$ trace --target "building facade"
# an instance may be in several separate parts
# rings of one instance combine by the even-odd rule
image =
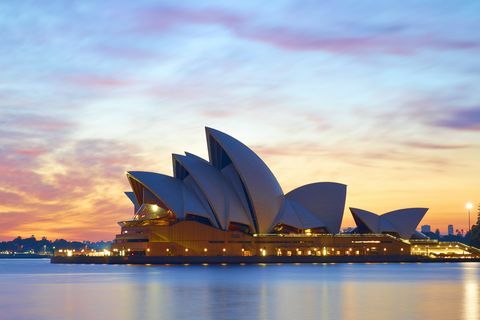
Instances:
[[[410,239],[427,208],[402,209],[379,216],[368,211],[350,208],[357,224],[357,232],[352,234],[339,234],[346,200],[346,185],[332,182],[317,182],[305,185],[285,193],[269,168],[251,149],[229,135],[211,128],[205,128],[209,159],[203,159],[190,153],[172,155],[173,176],[150,172],[130,171],[126,174],[132,190],[125,193],[133,204],[134,212],[132,219],[119,222],[122,231],[116,236],[109,254],[123,256],[323,256],[406,255],[412,254]]]

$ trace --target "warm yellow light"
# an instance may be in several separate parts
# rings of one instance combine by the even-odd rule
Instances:
[[[225,252],[226,250],[226,248],[223,248],[222,251]]]
[[[473,208],[473,203],[472,202],[468,202],[466,205],[466,209],[470,210],[471,209]]]
[[[147,252],[150,252],[150,248],[147,248]]]
[[[207,252],[208,251],[207,248],[204,248],[204,252]]]
[[[169,248],[166,248],[166,252],[169,252]]]
[[[185,252],[188,252],[188,248],[185,248]]]
[[[155,204],[151,206],[151,208],[153,212],[157,212],[159,209],[158,205]]]

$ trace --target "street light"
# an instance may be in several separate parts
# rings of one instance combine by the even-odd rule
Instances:
[[[473,204],[472,202],[468,202],[466,205],[466,209],[468,210],[468,220],[469,232],[471,231],[470,216],[471,209],[473,208]]]

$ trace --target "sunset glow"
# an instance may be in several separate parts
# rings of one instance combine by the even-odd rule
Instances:
[[[140,1],[120,3],[116,1],[83,1],[79,2],[0,3],[0,201],[0,240],[8,240],[19,235],[78,240],[111,240],[118,231],[117,221],[132,217],[132,205],[123,192],[130,189],[124,171],[142,170],[171,174],[172,153],[191,152],[207,159],[204,126],[213,127],[232,135],[253,149],[269,165],[285,192],[310,182],[333,181],[348,185],[343,227],[355,226],[348,207],[353,206],[380,213],[407,207],[430,207],[422,223],[445,232],[448,224],[467,231],[466,200],[472,200],[472,222],[480,201],[480,50],[479,21],[480,3],[475,1],[408,4],[395,1],[372,2],[368,4],[300,1],[256,4],[252,2],[166,2]]]

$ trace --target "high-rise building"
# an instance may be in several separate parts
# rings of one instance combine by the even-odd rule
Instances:
[[[454,235],[454,229],[453,225],[449,224],[451,225],[448,225],[448,235]]]
[[[422,225],[421,228],[421,232],[424,233],[430,233],[431,231],[431,226],[429,225]]]

